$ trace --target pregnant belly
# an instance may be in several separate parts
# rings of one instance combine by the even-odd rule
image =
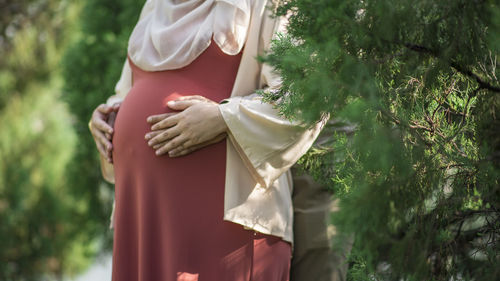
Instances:
[[[134,82],[133,87],[123,102],[117,115],[113,140],[113,156],[115,172],[115,191],[117,211],[117,220],[121,221],[123,225],[135,220],[145,225],[163,225],[162,229],[172,229],[180,219],[186,221],[188,226],[199,226],[201,222],[208,227],[223,216],[226,148],[224,141],[208,146],[184,156],[171,158],[167,154],[159,156],[155,155],[154,151],[147,143],[145,136],[150,130],[150,124],[146,121],[149,116],[172,111],[166,106],[167,102],[182,96],[202,93],[209,99],[214,92],[209,89],[203,89],[193,83],[179,83],[179,78],[171,81],[165,77],[154,78],[147,77]],[[201,214],[206,215],[208,209],[212,220],[199,220]]]
[[[153,149],[148,145],[144,135],[149,132],[151,126],[146,120],[149,116],[173,111],[166,106],[167,102],[183,96],[203,93],[205,97],[217,100],[218,97],[210,96],[215,92],[210,89],[202,89],[191,81],[176,79],[166,79],[160,76],[147,78],[136,82],[123,102],[117,115],[113,140],[113,155],[116,181],[130,173],[154,178],[160,176],[167,179],[183,178],[184,180],[193,178],[193,172],[199,178],[210,178],[214,173],[221,174],[220,167],[214,167],[213,163],[220,163],[225,169],[225,141],[204,148],[187,155],[171,159],[167,154],[160,156],[156,156]],[[153,73],[157,75],[162,73]]]

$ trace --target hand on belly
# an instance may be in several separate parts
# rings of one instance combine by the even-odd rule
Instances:
[[[185,96],[166,103],[169,108],[180,112],[167,113],[149,116],[146,121],[152,125],[151,131],[144,136],[149,146],[153,148],[158,156],[168,153],[169,157],[175,157],[185,155],[208,145],[219,142],[226,137],[227,127],[218,107],[217,103],[201,96]]]

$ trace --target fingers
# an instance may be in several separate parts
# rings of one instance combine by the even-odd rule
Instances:
[[[146,140],[148,136],[152,138],[148,141],[148,145],[151,146],[161,143],[174,138],[181,134],[179,128],[175,127],[172,128],[168,129],[161,132],[155,135],[154,134],[153,132],[149,133],[146,136]]]
[[[100,154],[101,155],[105,158],[107,162],[111,163],[112,162],[110,157],[108,157],[105,149],[101,143],[96,143],[97,148]]]
[[[111,112],[108,116],[107,120],[107,124],[111,127],[114,128],[114,124],[116,119],[116,112]]]
[[[94,128],[98,129],[98,130],[111,134],[113,133],[113,128],[105,121],[105,117],[100,113],[99,112],[95,112],[92,117],[91,124],[91,129]]]
[[[200,99],[192,99],[182,100],[178,99],[174,101],[169,101],[167,104],[167,106],[173,110],[181,111],[186,109],[187,108],[203,101],[199,100]]]
[[[192,95],[188,96],[183,96],[176,99],[167,103],[168,107],[174,110],[179,110],[177,111],[183,110],[197,103],[201,102],[205,102],[217,104],[216,102],[209,99],[200,95]]]
[[[187,140],[184,136],[180,135],[170,141],[166,143],[166,144],[155,151],[155,153],[157,156],[164,155],[164,154],[169,152],[172,148],[173,147],[178,147],[183,145]]]
[[[162,120],[154,124],[151,128],[152,131],[164,129],[167,129],[176,125],[181,117],[179,117],[179,114],[173,114]]]
[[[176,99],[177,100],[188,100],[192,99],[207,100],[207,98],[203,96],[199,95],[189,95],[185,96],[182,96]]]
[[[108,162],[112,163],[112,145],[111,141],[113,133],[113,129],[116,113],[120,107],[120,103],[117,103],[111,106],[104,104],[99,105],[93,113],[89,128],[94,138],[97,148],[99,152]]]
[[[192,100],[209,101],[211,101],[207,98],[199,95],[192,95],[188,96],[184,96],[180,97],[174,101],[179,101]]]
[[[199,144],[199,145],[192,146],[188,148],[180,148],[173,150],[172,150],[168,153],[169,157],[178,157],[186,155],[199,149],[207,145],[203,145]]]
[[[93,136],[96,143],[96,145],[101,155],[106,158],[107,161],[111,163],[112,162],[111,158],[112,154],[112,144],[110,140],[101,131],[95,130],[91,130]]]
[[[176,157],[183,156],[207,146],[219,142],[227,137],[227,133],[222,133],[213,139],[202,143],[196,144],[187,138],[181,137],[182,138],[177,137],[177,140],[167,141],[159,143],[151,147],[156,151],[156,155],[163,155],[167,153],[171,157]]]
[[[197,95],[193,95],[189,96],[184,96],[179,98],[173,101],[175,102],[180,101],[184,101],[189,100],[205,102],[217,104],[218,103],[214,101],[207,98],[203,96]]]
[[[228,135],[225,133],[219,135],[215,138],[206,142],[191,146],[187,146],[187,141],[182,147],[178,147],[169,151],[169,153],[168,153],[170,157],[176,157],[183,156],[200,149],[209,145],[217,143],[223,140]]]
[[[145,139],[149,141],[151,139],[164,132],[166,130],[158,130],[150,132],[145,135]]]
[[[117,102],[112,105],[112,109],[114,112],[118,112],[118,111],[120,107],[122,102]]]
[[[110,106],[106,104],[101,104],[97,107],[97,111],[101,113],[106,115],[109,114],[109,113],[114,111],[114,107],[112,106]]]
[[[96,129],[104,133],[108,133],[110,135],[114,134],[113,133],[113,128],[107,124],[107,123],[100,119],[93,119],[91,123],[91,131],[92,129],[96,130]]]
[[[112,128],[114,128],[114,124],[116,119],[116,112],[111,112],[108,117],[107,122],[108,125]],[[111,140],[112,138],[112,134],[108,132],[105,132],[105,135],[107,139]]]
[[[154,115],[148,117],[147,120],[148,123],[151,124],[155,124],[169,117],[176,115],[178,113],[166,113],[162,114]]]

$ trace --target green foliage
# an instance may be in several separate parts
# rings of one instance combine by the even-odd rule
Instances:
[[[336,0],[287,0],[280,3],[276,14],[290,14],[288,32],[273,42],[272,50],[265,59],[283,76],[283,86],[279,92],[264,94],[265,99],[278,102],[280,111],[286,116],[311,123],[328,113],[334,120],[347,120],[357,128],[350,142],[338,134],[329,133],[330,141],[328,146],[313,150],[301,160],[310,171],[329,185],[341,197],[340,208],[333,221],[341,232],[354,234],[355,239],[350,276],[350,280],[500,280],[500,252],[499,235],[500,197],[499,178],[500,136],[498,115],[500,103],[500,72],[497,57],[500,52],[500,7],[496,1],[368,0],[358,1]]]
[[[89,265],[93,254],[97,251],[98,237],[89,235],[89,230],[83,222],[87,220],[89,207],[84,198],[76,196],[72,190],[75,179],[68,176],[68,171],[77,148],[77,137],[73,127],[74,119],[66,104],[61,101],[62,84],[59,66],[62,51],[72,37],[74,29],[73,23],[80,6],[74,2],[49,0],[28,1],[4,1],[3,5],[12,12],[0,20],[0,132],[0,250],[0,280],[52,280],[79,273]]]
[[[0,111],[13,95],[21,95],[26,92],[27,81],[46,81],[56,68],[60,57],[58,53],[66,42],[66,22],[70,5],[69,1],[39,0],[31,0],[27,1],[4,1],[5,10],[2,6],[0,24]]]
[[[5,280],[35,280],[43,273],[60,274],[77,270],[75,262],[79,257],[68,258],[78,240],[78,225],[73,224],[78,210],[75,206],[83,204],[68,194],[68,182],[65,176],[65,171],[71,157],[76,139],[70,124],[70,114],[61,102],[57,100],[58,96],[53,93],[57,86],[50,85],[31,84],[24,97],[10,99],[7,109],[0,114],[0,128],[2,135],[0,142],[0,207],[0,248],[1,258],[4,262],[0,263],[0,279]]]
[[[84,198],[89,205],[87,211],[86,218],[80,222],[88,231],[89,240],[98,237],[105,237],[105,248],[110,249],[112,232],[108,228],[109,218],[111,211],[113,190],[111,185],[105,183],[100,173],[98,155],[95,145],[87,125],[93,110],[101,103],[105,102],[108,97],[114,94],[114,87],[118,79],[126,56],[127,40],[137,20],[144,1],[122,0],[103,1],[95,0],[85,1],[79,21],[80,30],[77,37],[66,51],[63,61],[63,72],[65,93],[64,97],[76,119],[74,123],[78,140],[78,149],[75,153],[69,171],[73,193],[80,198]]]

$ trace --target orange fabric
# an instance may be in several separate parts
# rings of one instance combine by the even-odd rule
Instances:
[[[177,281],[181,280],[210,281],[287,281],[291,254],[290,244],[277,237],[255,233],[239,225],[223,220],[226,149],[225,140],[182,157],[155,156],[153,149],[148,146],[144,136],[151,128],[145,119],[150,115],[169,112],[166,102],[179,96],[199,94],[218,102],[230,96],[241,55],[233,56],[226,55],[212,42],[211,46],[191,64],[181,69],[155,72],[143,71],[131,63],[134,84],[122,104],[115,123],[114,147],[115,191],[116,204],[113,257],[113,281]]]

